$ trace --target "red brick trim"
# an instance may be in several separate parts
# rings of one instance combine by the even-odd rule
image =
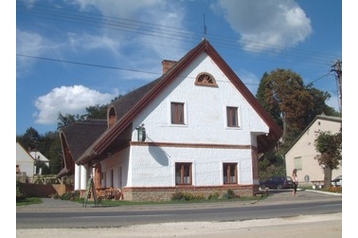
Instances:
[[[213,148],[218,149],[216,148],[225,149],[252,149],[252,145],[240,145],[220,144],[207,144],[187,143],[178,143],[158,142],[141,142],[131,141],[130,144],[132,146],[146,146],[169,147],[198,148]]]

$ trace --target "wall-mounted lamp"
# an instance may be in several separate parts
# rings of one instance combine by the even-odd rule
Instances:
[[[136,127],[137,132],[138,130],[137,136],[138,134],[138,141],[143,142],[145,141],[146,137],[146,131],[144,127],[144,124],[139,125],[141,126]]]

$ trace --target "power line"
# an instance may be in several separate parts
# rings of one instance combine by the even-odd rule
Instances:
[[[148,71],[133,69],[117,67],[111,66],[101,65],[90,63],[79,62],[64,60],[60,60],[51,58],[32,56],[20,54],[16,54],[16,56],[29,58],[43,60],[55,62],[65,63],[77,65],[93,67],[109,69],[120,70],[136,72],[160,75],[160,73],[157,73]]]
[[[154,37],[164,38],[168,39],[195,43],[200,37],[200,33],[182,28],[157,24],[152,23],[121,18],[77,11],[36,4],[36,6],[30,10],[21,5],[16,8],[23,14],[38,17],[47,18],[63,22],[74,23],[84,25],[91,27],[99,27],[119,31],[146,35]],[[282,52],[283,46],[266,44],[256,42],[252,42],[255,46],[251,49],[259,51],[263,48],[269,49],[265,53],[274,55],[280,52],[282,58],[303,59],[307,62],[318,63],[326,62],[327,57],[331,59],[332,55],[301,49],[298,50],[290,47],[285,47],[285,51]],[[223,49],[244,51],[239,46],[238,39],[214,34],[207,34],[207,30],[205,20],[205,13],[204,16],[204,31],[205,37],[209,36],[213,44]],[[231,55],[235,57],[237,56],[232,53]],[[249,42],[241,42],[245,44]]]

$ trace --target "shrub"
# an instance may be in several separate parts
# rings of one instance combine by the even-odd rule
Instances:
[[[61,200],[68,200],[75,201],[80,200],[80,195],[79,191],[73,191],[75,192],[70,192],[66,193],[61,196],[60,197]]]
[[[209,195],[208,198],[210,200],[218,199],[220,196],[219,192],[215,192],[215,193]]]
[[[171,200],[176,201],[183,201],[198,200],[205,199],[204,195],[200,194],[196,195],[190,193],[176,192],[173,195],[172,193]]]
[[[233,190],[230,189],[226,191],[228,192],[224,194],[223,197],[224,198],[229,199],[237,197],[236,196]]]
[[[332,186],[328,188],[327,191],[330,192],[338,193],[342,193],[342,187],[340,186]]]
[[[20,187],[20,182],[18,181],[16,181],[16,202],[22,201],[26,199],[26,195],[22,190]]]

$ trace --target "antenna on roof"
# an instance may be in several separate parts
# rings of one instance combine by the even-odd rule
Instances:
[[[205,12],[203,15],[203,20],[204,34],[204,39],[208,38],[207,37],[207,29],[205,19]]]

